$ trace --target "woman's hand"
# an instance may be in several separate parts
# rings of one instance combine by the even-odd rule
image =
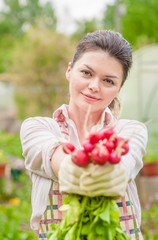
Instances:
[[[59,176],[59,180],[60,190],[63,193],[71,193],[90,196],[90,197],[103,195],[104,196],[123,196],[126,190],[127,184],[127,177],[126,170],[124,166],[121,162],[118,164],[113,165],[108,163],[102,166],[90,163],[87,167],[80,167],[74,164],[71,159],[71,155],[67,155],[61,163],[58,176]]]
[[[77,165],[72,162],[71,157],[70,155],[66,155],[60,166],[58,173],[59,182],[60,192],[65,193],[73,193],[83,195],[85,195],[85,191],[82,191],[80,188],[80,178],[83,174],[85,170],[85,168],[77,166]]]

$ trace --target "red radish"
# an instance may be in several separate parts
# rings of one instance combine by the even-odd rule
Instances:
[[[90,133],[89,138],[90,143],[95,144],[99,142],[100,138],[100,133],[98,132],[94,133]]]
[[[77,149],[73,151],[72,156],[72,162],[80,166],[84,166],[88,165],[89,161],[89,157],[88,154],[83,150]]]
[[[115,143],[115,147],[117,147],[120,142],[124,141],[125,140],[121,137],[116,137],[114,143]]]
[[[123,139],[125,138],[120,137],[116,137],[114,143],[115,143],[115,147],[117,147],[119,144],[122,148],[122,145],[126,142],[128,142],[128,140]]]
[[[122,147],[122,151],[121,155],[124,155],[128,153],[129,151],[129,146],[127,142],[125,143],[124,143]]]
[[[104,143],[103,144],[108,150],[110,153],[115,147],[115,145],[113,141],[110,141],[108,140]]]
[[[109,162],[112,164],[116,164],[120,162],[121,161],[121,157],[114,151],[110,153],[109,156]]]
[[[129,147],[128,140],[125,139],[121,137],[117,137],[115,140],[115,143],[116,151],[120,151],[121,155],[124,155],[128,153],[129,149]]]
[[[74,145],[70,143],[65,143],[63,146],[63,151],[67,154],[71,154],[75,149]]]
[[[108,161],[109,153],[107,149],[105,149],[107,148],[102,146],[100,147],[95,147],[91,153],[91,157],[94,163],[101,165],[103,165]]]
[[[90,143],[89,140],[87,140],[83,143],[83,147],[86,153],[87,152],[91,152],[94,148],[95,147],[93,143],[92,145],[91,141]]]
[[[99,134],[101,134],[101,138],[102,140],[107,139],[109,139],[114,133],[113,129],[111,128],[104,130]]]

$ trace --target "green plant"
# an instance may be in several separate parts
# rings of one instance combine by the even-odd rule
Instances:
[[[0,149],[0,163],[7,163],[8,162],[8,158],[4,152],[4,151]]]
[[[65,102],[68,94],[67,83],[65,79],[65,73],[68,62],[71,60],[74,43],[69,37],[63,34],[60,34],[45,27],[39,22],[34,28],[30,28],[23,39],[16,44],[14,51],[14,61],[12,65],[8,65],[7,71],[10,72],[10,81],[13,81],[17,90],[15,95],[15,99],[17,106],[17,111],[19,119],[25,119],[26,117],[33,116],[42,115],[47,116],[51,116],[51,112],[64,102]],[[23,51],[26,47],[28,51]],[[20,86],[20,92],[18,90]]]
[[[17,215],[17,211],[14,209],[17,207],[13,206],[1,206],[0,209],[0,223],[1,221],[0,228],[0,240],[15,240],[13,239],[20,240],[33,240],[35,236],[34,233],[22,229],[21,222],[20,214]]]
[[[0,191],[0,240],[36,240],[37,236],[30,228],[30,223],[29,223],[31,215],[31,182],[29,177],[24,170],[20,175],[18,181],[11,181],[10,190],[9,192],[4,191],[6,190],[2,180],[5,180],[1,178],[0,184],[1,182]],[[21,145],[19,135],[11,134],[4,132],[0,132],[0,154],[4,160],[4,156],[7,161],[7,155],[12,155],[15,157],[21,157]]]
[[[145,156],[143,158],[144,162],[148,163],[157,162],[158,160],[158,150],[157,146],[158,140],[158,134],[157,132],[155,133],[151,133],[149,136],[149,140],[146,151],[147,152]]]
[[[12,155],[19,158],[22,158],[22,150],[20,141],[20,137],[19,134],[15,134],[7,133],[3,131],[0,131],[0,151],[4,152],[3,153],[3,157],[7,158],[7,155]]]
[[[0,240],[35,240],[37,239],[37,235],[30,229],[29,223],[31,215],[31,198],[30,194],[31,192],[31,182],[29,177],[24,171],[20,176],[19,182],[12,182],[11,184],[11,188],[12,190],[10,194],[2,193],[0,196],[0,202],[1,200],[0,209]]]
[[[142,210],[142,221],[141,228],[144,238],[144,240],[149,240],[147,239],[153,240],[157,240],[158,238],[158,231],[157,233],[158,225],[158,204],[156,201],[150,208]]]

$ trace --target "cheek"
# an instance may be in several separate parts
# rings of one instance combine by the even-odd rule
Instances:
[[[78,81],[69,81],[69,91],[70,95],[75,97],[77,93],[79,90],[78,84],[76,82]]]
[[[83,85],[82,81],[79,81],[78,78],[74,78],[76,77],[70,79],[72,80],[69,81],[69,85],[72,90],[72,91],[76,91],[80,90],[83,86]]]
[[[114,98],[118,96],[119,90],[117,89],[118,90],[114,89],[116,90],[112,89],[107,89],[103,91],[102,94],[102,95],[105,100],[106,101],[107,101],[111,102]]]

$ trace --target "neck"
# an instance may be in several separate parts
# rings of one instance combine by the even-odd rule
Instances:
[[[69,107],[68,109],[69,117],[69,118],[73,120],[76,126],[79,138],[81,143],[82,143],[89,133],[92,127],[98,123],[100,119],[102,112],[92,112],[90,107],[89,109],[88,107],[87,111],[84,111],[80,109],[79,110],[77,106],[75,110],[73,106],[73,112],[70,105]]]

